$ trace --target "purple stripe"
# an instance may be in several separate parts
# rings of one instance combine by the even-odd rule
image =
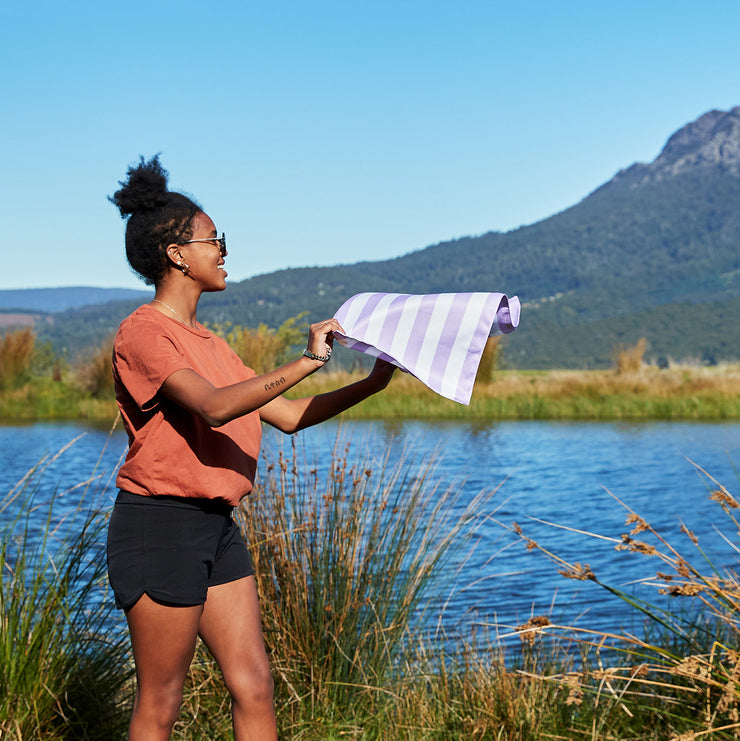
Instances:
[[[471,293],[460,293],[455,295],[448,312],[438,345],[438,350],[435,354],[429,376],[429,384],[436,389],[440,389],[441,385],[450,357],[450,351],[454,344],[457,332],[471,298]]]
[[[437,295],[432,294],[422,296],[416,315],[411,333],[407,351],[404,355],[407,367],[414,367],[418,360],[418,356],[422,347],[436,301]]]
[[[393,299],[387,307],[385,316],[378,340],[378,348],[390,349],[393,343],[398,327],[402,310],[409,297],[407,294],[400,294]]]
[[[383,298],[384,294],[379,293],[371,296],[363,308],[355,324],[356,330],[366,330],[375,309]]]
[[[355,350],[362,353],[367,353],[368,350],[373,350],[378,354],[374,356],[394,364],[405,372],[409,372],[400,362],[399,360],[392,357],[384,352],[380,351],[374,346],[358,340],[350,339],[342,339],[338,338],[340,344],[349,349]]]

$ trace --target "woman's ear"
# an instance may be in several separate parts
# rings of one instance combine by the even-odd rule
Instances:
[[[184,261],[184,258],[180,249],[180,245],[170,244],[166,249],[166,255],[172,266],[186,274],[189,267]]]

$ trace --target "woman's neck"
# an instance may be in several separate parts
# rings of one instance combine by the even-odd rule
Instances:
[[[181,291],[168,290],[162,286],[158,286],[155,292],[155,296],[152,300],[152,305],[161,312],[179,321],[184,324],[193,328],[197,327],[197,300],[187,296]]]

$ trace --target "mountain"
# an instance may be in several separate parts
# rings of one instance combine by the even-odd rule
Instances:
[[[650,356],[680,359],[697,357],[709,362],[740,357],[734,334],[740,308],[740,106],[728,111],[710,111],[673,134],[653,163],[637,163],[621,171],[574,206],[534,224],[505,233],[495,232],[437,244],[395,259],[336,266],[284,270],[231,284],[225,293],[204,295],[199,316],[207,322],[227,321],[254,327],[261,321],[273,327],[307,309],[311,320],[331,315],[348,296],[363,291],[422,293],[453,291],[499,291],[520,296],[524,306],[520,328],[506,340],[504,356],[511,367],[608,367],[615,345],[647,337]],[[82,326],[89,341],[111,333],[129,307],[129,303],[77,309],[60,315],[42,331],[57,345],[73,346]]]
[[[14,289],[0,290],[0,311],[24,311],[48,313],[58,312],[90,305],[107,303],[112,301],[131,300],[146,300],[152,291],[118,288],[104,288],[84,286],[28,289]]]

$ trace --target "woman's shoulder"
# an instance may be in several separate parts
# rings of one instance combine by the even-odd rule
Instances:
[[[119,331],[124,330],[144,324],[148,324],[156,322],[156,310],[149,304],[143,304],[136,309],[122,320],[119,325]]]
[[[167,334],[166,318],[149,304],[144,304],[135,310],[121,321],[116,334],[116,343],[125,342],[137,342],[152,334]]]

